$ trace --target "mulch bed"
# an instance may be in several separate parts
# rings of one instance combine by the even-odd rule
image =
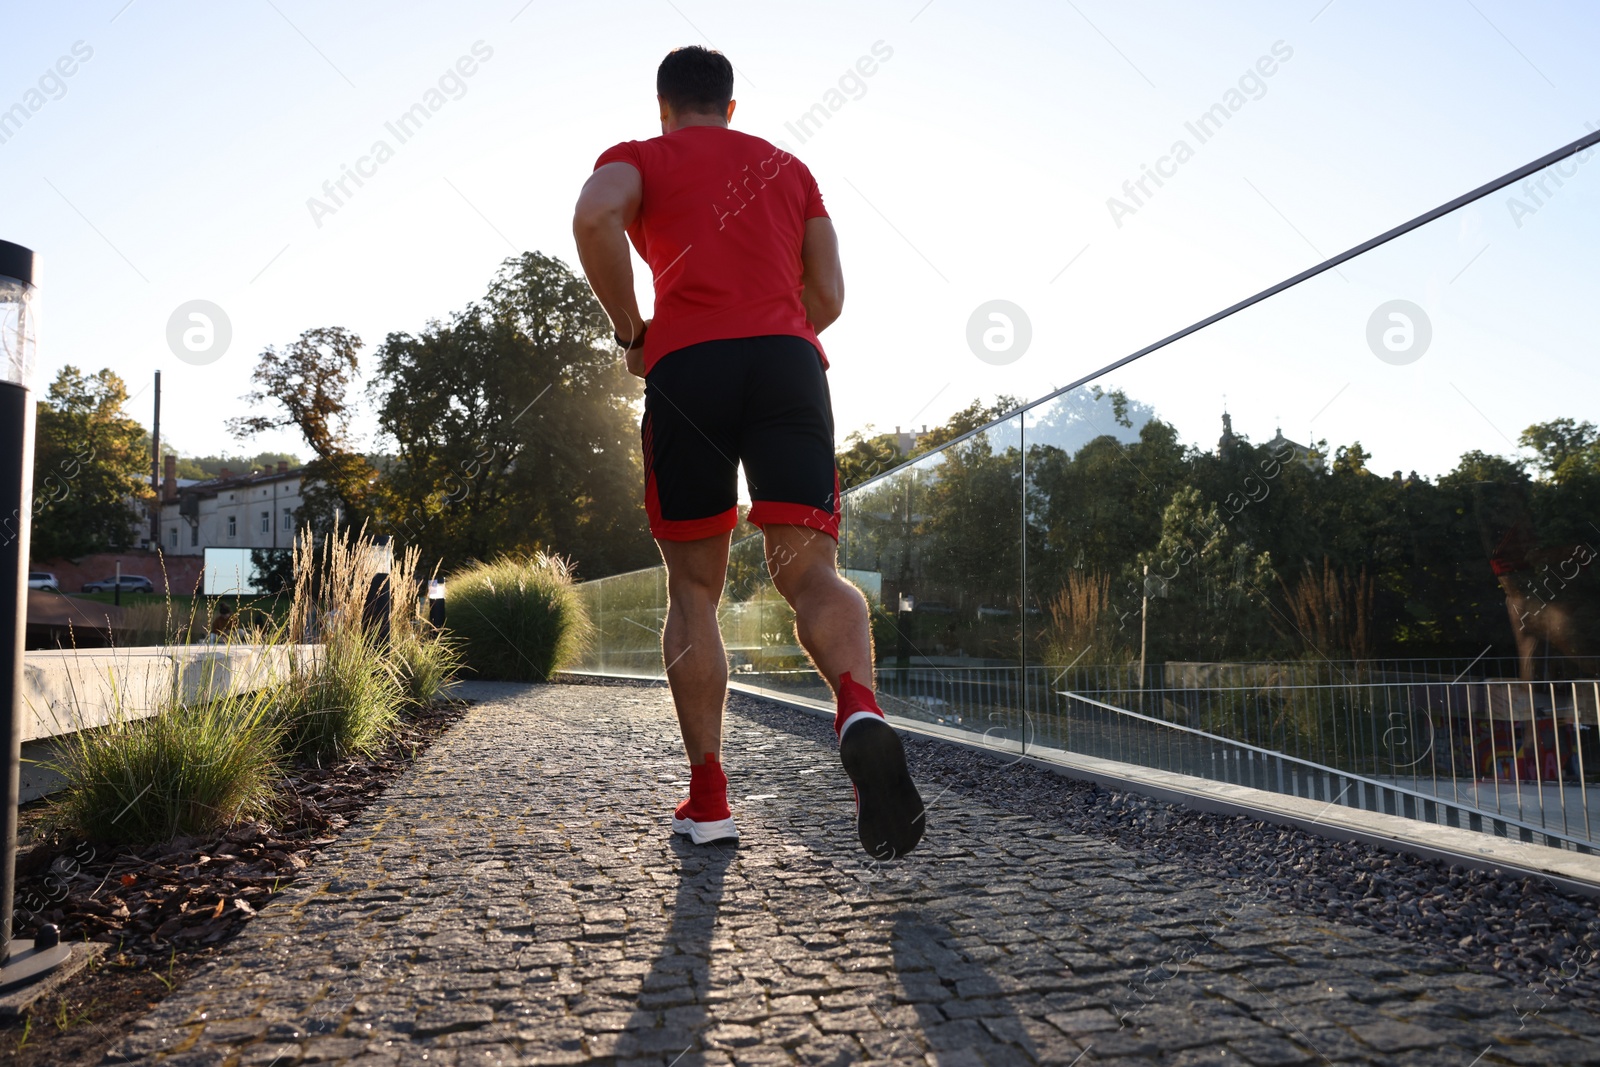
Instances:
[[[63,940],[103,942],[110,946],[101,960],[56,993],[41,999],[23,1017],[0,1020],[0,1060],[20,1066],[94,1064],[128,1027],[226,945],[273,897],[285,889],[427,747],[465,714],[465,705],[451,703],[406,716],[391,742],[371,757],[353,758],[329,767],[294,767],[283,782],[269,817],[244,821],[212,836],[182,838],[141,849],[115,848],[53,834],[44,829],[47,799],[22,809],[17,866],[16,929],[25,938],[44,922],[59,925]]]

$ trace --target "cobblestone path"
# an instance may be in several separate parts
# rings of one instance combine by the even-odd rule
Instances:
[[[923,848],[903,863],[875,867],[858,851],[849,790],[826,722],[737,697],[725,755],[743,839],[739,847],[692,846],[667,836],[669,811],[687,784],[670,703],[661,688],[475,686],[482,702],[214,963],[170,997],[111,1053],[111,1061],[165,1064],[547,1064],[593,1062],[672,1064],[1192,1064],[1600,1064],[1600,1006],[1518,992],[1498,977],[1449,970],[1368,931],[1300,918],[1170,864],[1154,864],[1021,811],[1000,811],[930,788],[931,826]]]

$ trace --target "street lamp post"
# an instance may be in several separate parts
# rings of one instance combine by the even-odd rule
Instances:
[[[0,760],[0,912],[0,994],[34,982],[65,964],[71,957],[70,946],[62,944],[55,926],[46,926],[35,940],[12,938],[22,722],[19,704],[22,680],[32,483],[34,410],[29,387],[35,354],[37,310],[34,253],[21,246],[0,240],[0,513],[7,517],[0,525],[0,742],[6,745]]]

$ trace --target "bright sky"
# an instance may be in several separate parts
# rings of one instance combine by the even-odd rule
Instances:
[[[1040,394],[1581,135],[1600,117],[1595,8],[1577,2],[1312,0],[1221,4],[1072,2],[999,4],[952,0],[766,5],[687,0],[315,4],[302,0],[212,4],[112,0],[14,8],[0,44],[0,110],[22,104],[0,128],[0,237],[33,247],[42,259],[41,391],[62,364],[114,368],[139,392],[135,413],[148,420],[149,379],[163,370],[163,436],[186,453],[304,447],[290,434],[234,443],[222,422],[239,413],[257,353],[317,325],[346,325],[374,345],[392,331],[414,331],[480,295],[503,257],[534,248],[574,263],[571,204],[596,155],[613,142],[658,134],[653,71],[668,48],[698,42],[724,50],[738,68],[736,127],[785,144],[815,171],[841,235],[849,296],[844,316],[826,335],[839,430],[935,423],[977,396]],[[1113,377],[1197,443],[1215,441],[1224,394],[1241,433],[1364,441],[1378,469],[1446,470],[1464,447],[1503,451],[1528,422],[1564,415],[1600,418],[1594,330],[1579,317],[1595,291],[1600,167],[1579,166],[1519,218],[1504,193],[1374,258]],[[1405,367],[1379,361],[1365,342],[1369,315],[1394,298],[1421,305],[1433,326],[1431,348]],[[229,348],[207,366],[182,362],[167,345],[168,318],[190,300],[213,301],[232,323]],[[1031,346],[1005,366],[979,359],[967,342],[969,317],[996,298],[1018,305],[1031,321]],[[315,218],[307,203],[358,163],[370,176]],[[385,125],[437,90],[430,119],[402,143]],[[819,103],[830,117],[803,140],[791,126]],[[1221,129],[1187,128],[1220,103]],[[381,163],[360,163],[381,139],[392,150]],[[1111,196],[1135,209],[1113,218]]]

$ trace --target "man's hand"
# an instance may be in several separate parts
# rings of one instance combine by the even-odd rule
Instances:
[[[645,378],[645,372],[643,348],[628,350],[625,354],[625,361],[627,369],[633,375],[641,378]]]
[[[642,195],[642,182],[639,172],[630,164],[618,162],[599,167],[585,183],[575,208],[573,230],[581,264],[593,291],[610,318],[616,335],[625,341],[632,339],[640,330],[644,321],[636,302],[626,229],[637,216]]]

